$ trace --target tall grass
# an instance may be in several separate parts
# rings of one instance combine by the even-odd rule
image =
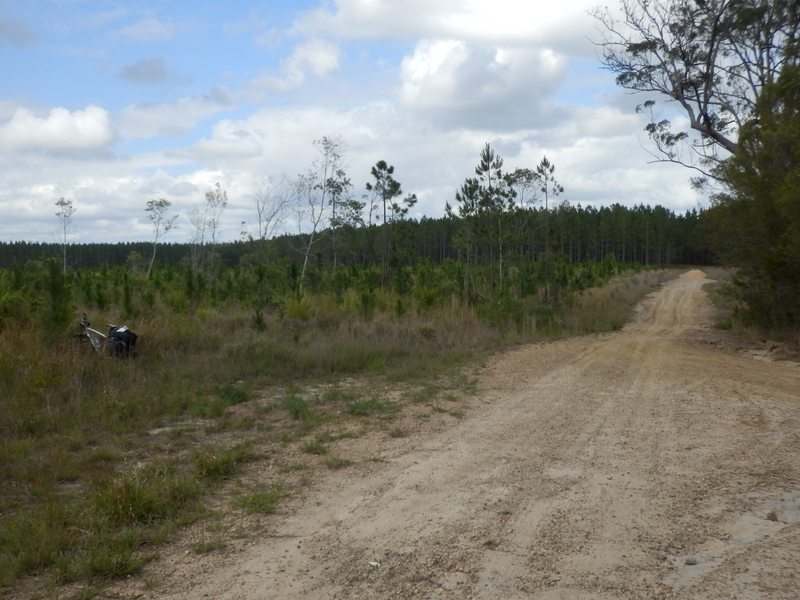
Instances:
[[[127,291],[106,314],[78,306],[75,316],[86,310],[96,322],[120,321],[120,311],[136,316],[125,324],[139,334],[140,355],[132,360],[105,358],[65,337],[43,341],[31,319],[4,319],[0,341],[0,587],[11,586],[24,574],[46,573],[57,581],[100,581],[134,572],[149,559],[148,548],[181,523],[191,522],[203,513],[202,498],[212,488],[235,474],[252,457],[245,445],[202,445],[189,438],[166,451],[152,431],[189,419],[220,420],[235,406],[249,401],[262,386],[291,387],[295,382],[332,381],[355,375],[393,380],[428,380],[481,354],[507,344],[620,327],[636,300],[653,289],[667,274],[643,272],[631,279],[621,278],[600,289],[587,291],[558,309],[541,305],[537,299],[505,307],[506,315],[481,316],[481,310],[454,301],[420,302],[409,296],[401,312],[393,295],[376,289],[366,312],[360,293],[348,289],[338,295],[287,295],[280,311],[259,312],[245,304],[232,302],[219,309],[193,305],[186,294],[164,301],[159,294],[134,308]],[[315,407],[289,393],[282,404],[296,424],[312,425],[323,420]],[[345,413],[355,418],[389,409],[387,403],[374,399],[341,399]],[[253,496],[246,509],[271,513],[272,496]],[[12,294],[0,302],[0,316],[16,315],[20,309]],[[306,452],[323,454],[328,448],[319,441]],[[240,427],[253,427],[252,419]]]
[[[591,288],[575,295],[569,308],[564,314],[564,326],[572,334],[579,334],[618,330],[629,320],[633,307],[645,296],[658,288],[660,284],[677,276],[680,270],[643,271],[630,275],[615,276],[600,287]]]

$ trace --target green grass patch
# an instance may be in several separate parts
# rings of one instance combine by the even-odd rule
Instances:
[[[254,396],[253,392],[239,384],[233,383],[229,383],[218,387],[214,395],[209,397],[204,397],[198,398],[192,408],[193,413],[205,418],[216,418],[222,416],[225,410],[229,407],[252,400]]]
[[[199,480],[207,482],[217,482],[232,477],[242,465],[253,458],[244,446],[237,446],[226,448],[211,446],[195,450],[194,457],[194,465],[196,474]]]
[[[282,404],[292,418],[312,424],[321,423],[324,419],[322,415],[310,405],[312,404],[305,399],[296,395],[290,394],[283,399]]]
[[[288,493],[278,486],[273,486],[267,490],[251,493],[236,500],[236,505],[245,509],[249,513],[268,514],[272,514],[276,512],[279,502],[284,498],[288,496]]]
[[[347,413],[356,416],[363,416],[372,414],[376,412],[382,412],[387,410],[387,404],[376,398],[372,398],[370,399],[365,399],[352,401],[345,404]]]
[[[302,446],[302,451],[309,454],[320,455],[324,455],[328,453],[328,448],[325,444],[315,440],[307,443]]]

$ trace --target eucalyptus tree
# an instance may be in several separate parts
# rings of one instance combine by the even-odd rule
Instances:
[[[514,196],[519,208],[524,209],[529,208],[538,202],[540,198],[539,193],[538,180],[536,172],[528,168],[518,168],[507,175],[507,183],[514,192]]]
[[[201,208],[195,207],[189,214],[189,219],[194,231],[190,240],[192,251],[192,264],[194,269],[197,273],[205,265],[207,245],[212,255],[218,241],[220,229],[221,216],[227,206],[228,201],[227,192],[221,188],[220,182],[218,182],[205,192],[205,201]]]
[[[228,201],[227,192],[221,188],[220,182],[217,182],[213,187],[206,191],[205,195],[206,201],[206,214],[208,221],[208,228],[210,232],[212,251],[219,240],[219,234],[221,226],[221,216],[227,206]]]
[[[795,256],[791,244],[778,250],[775,241],[784,239],[785,226],[794,222],[792,209],[785,213],[777,202],[776,182],[791,190],[795,185],[784,177],[792,168],[766,168],[765,155],[777,166],[775,139],[791,147],[796,100],[797,70],[800,66],[800,4],[795,0],[622,0],[623,20],[618,22],[607,9],[594,12],[603,29],[603,64],[615,74],[618,85],[628,89],[654,94],[676,104],[687,118],[688,130],[673,130],[671,120],[656,117],[654,100],[649,99],[639,108],[649,115],[648,134],[655,143],[657,160],[681,163],[700,172],[695,184],[713,180],[719,187],[707,224],[714,225],[706,233],[718,240],[717,250],[739,271],[740,299],[754,312],[783,316],[763,319],[761,324],[798,323],[800,310],[785,312],[798,288],[784,277],[788,272],[800,280],[785,256]],[[688,146],[694,152],[686,156],[681,151]],[[797,164],[797,150],[789,164]],[[797,239],[796,229],[786,239]]]
[[[59,220],[60,226],[57,232],[53,233],[62,249],[62,257],[63,273],[66,274],[67,266],[67,248],[70,238],[75,232],[73,221],[73,216],[77,209],[74,206],[72,200],[67,200],[63,197],[54,203],[60,209],[55,213]]]
[[[175,214],[167,217],[167,212],[173,203],[162,198],[158,200],[148,200],[145,211],[149,213],[148,218],[152,224],[154,232],[153,246],[153,250],[146,276],[148,280],[155,260],[158,242],[161,237],[177,226],[175,221],[179,215]]]
[[[301,236],[303,261],[299,286],[301,292],[305,289],[308,265],[313,248],[320,240],[325,226],[331,223],[338,223],[342,215],[337,213],[343,207],[343,202],[352,203],[348,192],[352,186],[346,175],[344,160],[344,143],[340,137],[325,136],[312,142],[319,155],[305,174],[301,174],[295,179],[296,201],[294,208],[298,227],[305,235]]]
[[[520,266],[520,275],[522,274],[521,266],[528,249],[531,254],[531,258],[535,260],[536,247],[535,240],[529,240],[534,233],[537,214],[533,209],[541,201],[541,197],[538,186],[538,177],[535,171],[529,168],[518,168],[506,175],[509,187],[514,191],[516,207],[513,213],[513,237],[517,247],[515,256]],[[520,295],[522,295],[522,278],[520,277]]]
[[[693,136],[686,130],[674,130],[670,119],[658,119],[653,98],[638,107],[650,117],[646,130],[655,144],[657,160],[679,163],[699,171],[704,178],[720,179],[721,173],[717,169],[720,159],[737,152],[739,131],[756,117],[756,104],[764,86],[777,78],[784,65],[799,63],[798,35],[800,31],[800,4],[795,0],[621,0],[622,20],[617,19],[609,8],[596,9],[593,14],[601,26],[602,64],[616,76],[617,84],[627,89],[655,95],[677,105],[686,117]]]
[[[243,222],[243,237],[252,241],[257,240],[263,242],[275,236],[286,223],[286,216],[293,201],[296,188],[284,173],[277,180],[267,176],[263,176],[254,180],[252,184],[253,196],[255,201],[256,221],[254,230],[246,231],[246,222]]]
[[[333,251],[333,266],[335,279],[338,267],[342,236],[343,232],[363,225],[363,217],[364,203],[356,199],[352,194],[353,185],[343,169],[337,169],[328,180],[327,184],[331,211],[330,225],[331,235],[331,243]]]

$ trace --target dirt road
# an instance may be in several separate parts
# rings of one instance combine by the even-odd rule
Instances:
[[[438,431],[397,439],[385,435],[343,441],[352,452],[381,457],[323,475],[303,502],[278,519],[270,536],[252,540],[227,556],[171,561],[170,573],[140,595],[167,599],[500,598],[574,599],[660,598],[799,598],[800,592],[800,370],[795,363],[765,361],[708,343],[710,308],[702,288],[706,276],[693,270],[648,297],[634,322],[618,333],[522,347],[493,359],[480,376],[478,391],[464,417]]]

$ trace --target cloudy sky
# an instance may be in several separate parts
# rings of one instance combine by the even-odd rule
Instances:
[[[148,199],[171,200],[180,228],[168,234],[167,241],[185,241],[192,231],[186,215],[204,202],[205,192],[218,181],[229,197],[220,232],[223,239],[239,239],[243,222],[255,222],[253,182],[262,177],[294,176],[307,170],[317,154],[312,142],[324,136],[341,136],[355,193],[360,196],[378,159],[392,164],[405,192],[418,194],[413,216],[440,217],[464,179],[472,175],[482,146],[489,141],[505,161],[505,168],[535,167],[545,154],[556,166],[556,177],[566,190],[562,197],[574,205],[661,204],[679,212],[696,207],[699,199],[688,185],[689,172],[676,166],[649,164],[643,118],[634,108],[646,99],[615,88],[612,74],[599,68],[595,23],[587,12],[598,2],[591,0],[281,0],[246,2],[124,0],[0,0],[0,240],[52,241],[58,226],[55,202],[62,197],[74,202],[74,242],[146,240],[153,236],[145,209]]]

